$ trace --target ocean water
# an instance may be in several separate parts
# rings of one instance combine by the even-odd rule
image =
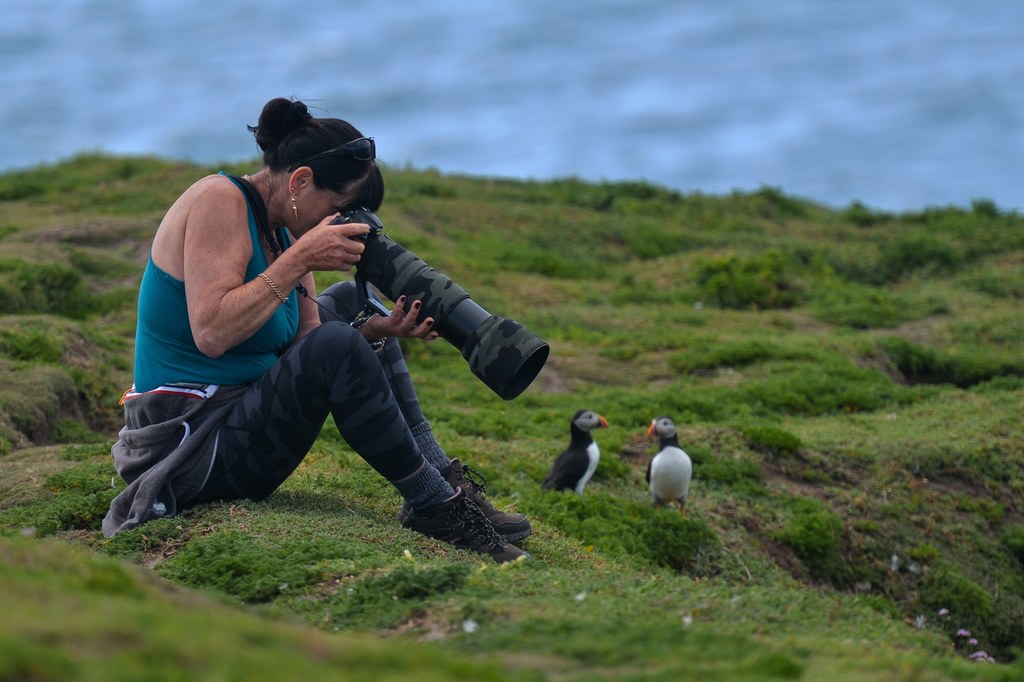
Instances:
[[[295,4],[226,0],[63,0],[59,3],[5,3],[0,30],[0,171],[54,162],[86,151],[152,155],[210,163],[256,158],[257,148],[247,128],[272,96],[298,97],[318,113],[347,119],[377,140],[379,157],[387,164],[471,175],[539,179],[571,176],[593,181],[643,180],[686,192],[723,193],[769,186],[837,208],[855,201],[883,210],[913,210],[989,199],[1008,211],[1024,208],[1020,184],[1024,144],[1024,4],[1007,0],[775,0],[637,0],[554,3],[531,0],[492,4],[438,0],[392,3],[316,0]]]

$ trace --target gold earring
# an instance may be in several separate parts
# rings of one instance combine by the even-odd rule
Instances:
[[[296,221],[298,218],[298,209],[296,203],[296,198],[293,194],[291,197],[293,211]]]

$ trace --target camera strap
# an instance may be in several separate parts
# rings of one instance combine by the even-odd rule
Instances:
[[[253,212],[259,231],[266,236],[272,252],[276,255],[282,252],[281,242],[273,231],[269,228],[268,211],[261,195],[252,183],[243,177],[233,175],[229,175],[241,188],[249,206]]]

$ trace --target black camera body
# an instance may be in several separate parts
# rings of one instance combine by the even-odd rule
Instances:
[[[370,228],[369,233],[359,238],[367,245],[356,268],[355,281],[363,303],[383,316],[391,313],[374,294],[371,284],[392,302],[405,295],[409,306],[415,300],[422,301],[417,323],[428,317],[435,318],[434,329],[441,337],[460,350],[475,375],[504,400],[510,400],[521,394],[539,374],[550,352],[550,346],[516,321],[493,315],[473,301],[469,294],[455,282],[430,266],[386,235],[381,221],[375,213],[362,207],[344,213],[332,223],[366,223]]]

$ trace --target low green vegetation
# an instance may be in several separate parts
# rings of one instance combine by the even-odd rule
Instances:
[[[465,287],[489,311],[519,320],[552,345],[551,357],[533,386],[513,402],[501,401],[472,375],[458,351],[443,341],[405,344],[409,363],[434,430],[446,450],[479,471],[495,504],[529,514],[535,533],[523,543],[535,560],[502,567],[404,530],[397,524],[398,494],[353,453],[330,422],[290,481],[266,500],[204,505],[105,539],[98,527],[111,499],[122,487],[108,456],[120,419],[118,399],[131,382],[135,297],[151,237],[166,207],[195,178],[218,169],[146,159],[83,155],[63,163],[0,175],[0,622],[0,680],[182,679],[767,680],[1017,680],[1024,677],[1024,373],[1024,217],[979,199],[968,208],[934,207],[897,215],[857,204],[834,211],[770,187],[720,196],[678,193],[644,183],[520,182],[387,167],[388,197],[380,214],[389,235]],[[650,420],[671,415],[696,471],[686,512],[651,507],[644,485]],[[540,483],[568,438],[568,419],[584,406],[607,416],[611,426],[596,433],[603,459],[584,496],[541,490]],[[349,275],[319,272],[320,288]]]

